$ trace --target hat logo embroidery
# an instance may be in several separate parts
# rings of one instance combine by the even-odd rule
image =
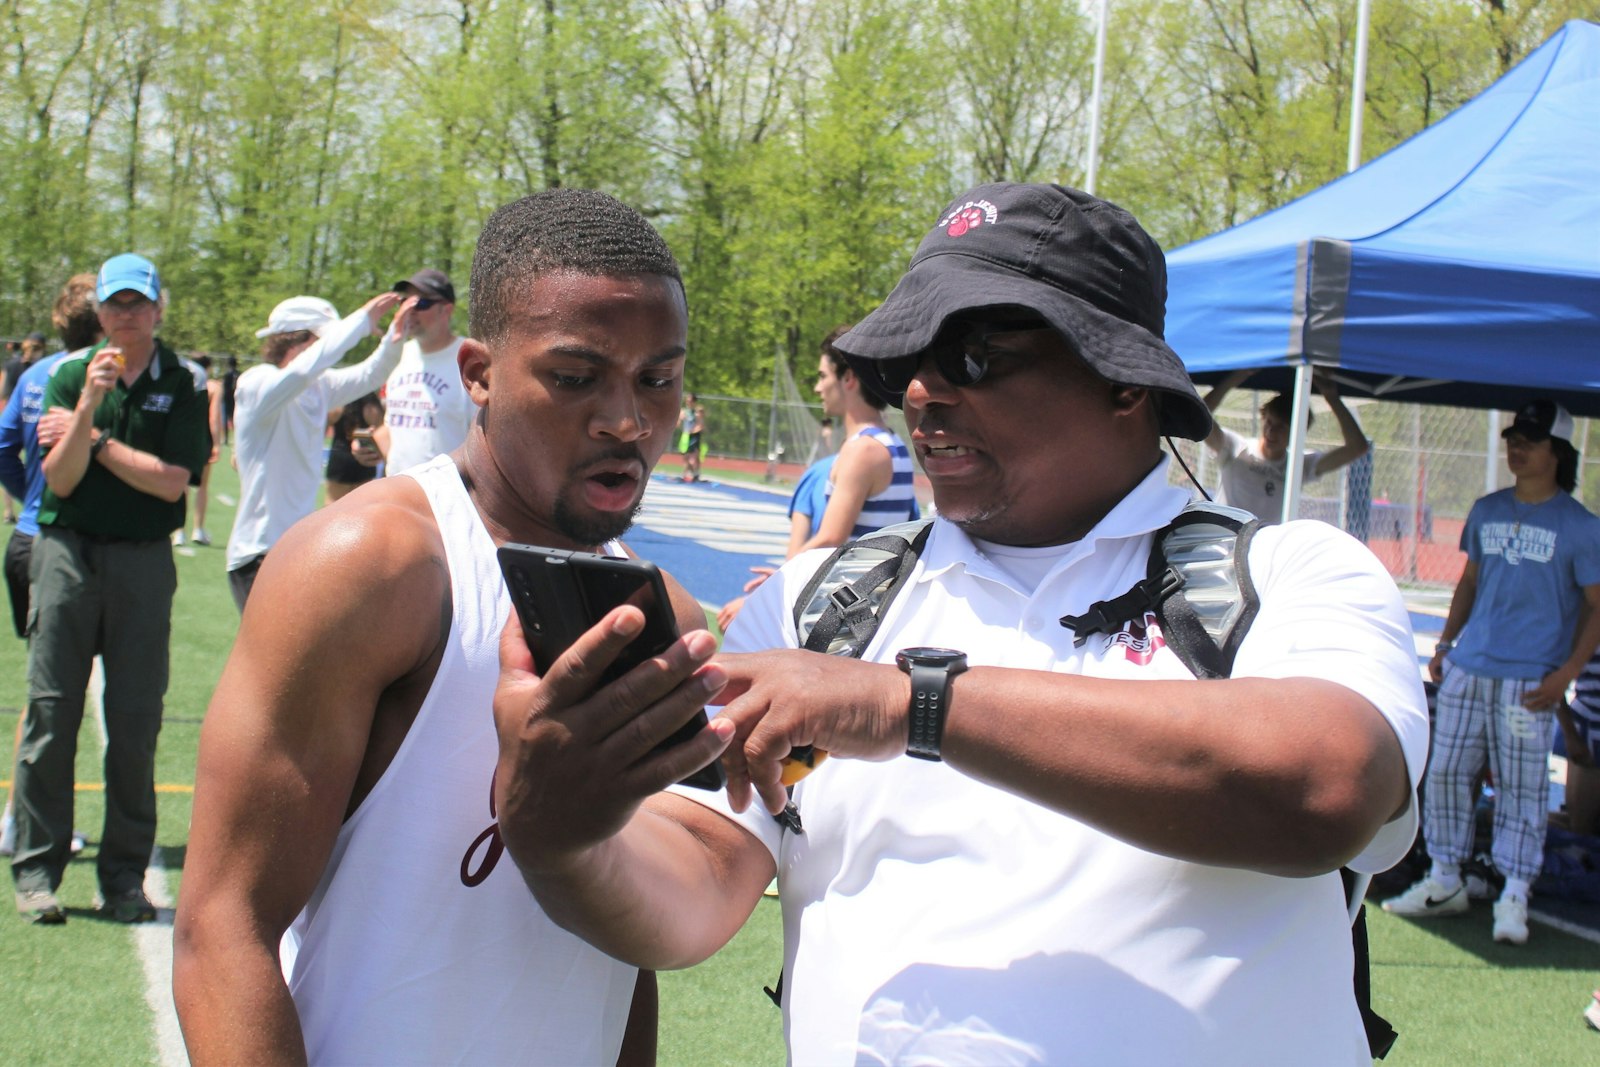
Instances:
[[[950,237],[959,237],[983,224],[994,225],[998,216],[998,211],[995,205],[986,200],[967,201],[950,214],[940,220],[938,224]]]

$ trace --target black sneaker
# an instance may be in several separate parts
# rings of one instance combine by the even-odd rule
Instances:
[[[140,888],[133,888],[113,895],[109,900],[104,900],[101,905],[101,911],[117,922],[126,924],[143,923],[154,921],[157,915],[157,910]]]
[[[53,892],[46,890],[30,890],[16,893],[16,902],[19,913],[29,922],[40,925],[61,925],[67,921],[67,915]]]

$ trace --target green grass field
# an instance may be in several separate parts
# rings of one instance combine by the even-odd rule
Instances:
[[[1600,978],[1600,947],[1536,924],[1530,944],[1518,950],[1490,942],[1487,904],[1466,917],[1428,926],[1396,920],[1380,912],[1370,915],[1375,1005],[1402,1033],[1388,1063],[1594,1064],[1600,1061],[1600,1034],[1587,1030],[1579,1013]],[[62,893],[72,919],[65,927],[37,928],[0,914],[0,980],[8,1005],[0,1014],[0,1049],[10,1049],[12,1060],[46,1064],[155,1063],[157,1052],[133,932],[95,916],[93,858],[102,815],[98,733],[86,722],[79,744],[77,824],[92,845],[71,866]],[[207,523],[217,547],[189,549],[178,556],[180,581],[175,611],[171,681],[158,759],[161,822],[158,836],[171,894],[178,894],[187,837],[199,723],[235,633],[237,617],[226,589],[222,553],[233,510],[214,500]],[[782,957],[777,902],[764,899],[741,934],[710,962],[691,970],[661,976],[661,1062],[671,1066],[782,1064],[781,1019],[760,988],[775,979]],[[10,780],[14,726],[25,699],[25,647],[21,641],[0,638],[0,777]],[[225,461],[213,470],[213,493],[237,497],[237,480]]]

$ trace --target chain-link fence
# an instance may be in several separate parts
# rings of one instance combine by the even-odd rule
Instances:
[[[1350,466],[1303,485],[1300,515],[1338,525],[1367,544],[1401,585],[1417,596],[1446,601],[1462,570],[1461,534],[1469,508],[1482,495],[1511,485],[1500,432],[1511,421],[1510,413],[1345,398],[1372,444],[1370,453]],[[724,457],[767,461],[769,469],[802,467],[839,446],[842,428],[822,428],[820,406],[788,401],[702,395],[707,414],[708,452]],[[1259,406],[1272,394],[1242,389],[1228,397],[1217,413],[1218,423],[1253,440],[1261,433]],[[1578,419],[1574,443],[1583,455],[1576,496],[1581,501],[1600,501],[1600,456],[1588,447],[1593,420]],[[1314,417],[1306,447],[1327,452],[1342,443],[1337,423],[1320,397],[1312,399]],[[1206,489],[1215,493],[1219,469],[1214,455],[1200,443],[1179,442],[1182,455]],[[901,413],[891,408],[884,413],[890,428],[908,438]],[[1171,465],[1172,481],[1188,484],[1180,465]]]
[[[1459,547],[1464,520],[1475,499],[1511,484],[1500,432],[1512,421],[1509,413],[1345,398],[1372,444],[1371,452],[1353,465],[1303,485],[1300,516],[1334,523],[1367,543],[1401,585],[1417,593],[1446,599],[1460,576],[1465,557]],[[1245,390],[1229,396],[1216,415],[1220,424],[1251,439],[1261,435],[1259,407],[1271,394]],[[1580,501],[1600,499],[1600,459],[1589,459],[1590,419],[1579,419],[1573,442],[1583,456],[1576,495]],[[1314,420],[1306,440],[1309,448],[1326,452],[1341,444],[1338,425],[1320,398],[1313,399]],[[1218,474],[1216,459],[1204,445],[1181,442],[1183,455],[1205,487],[1214,492]],[[1173,464],[1174,482],[1188,481],[1177,464]]]

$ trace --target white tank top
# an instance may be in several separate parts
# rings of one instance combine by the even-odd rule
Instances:
[[[312,1064],[613,1064],[619,1051],[637,973],[558,927],[544,914],[501,845],[490,803],[498,749],[491,704],[498,671],[498,637],[511,609],[491,541],[448,455],[409,471],[428,495],[445,546],[452,590],[453,623],[434,682],[390,766],[341,829],[320,883],[284,938],[283,963]]]

